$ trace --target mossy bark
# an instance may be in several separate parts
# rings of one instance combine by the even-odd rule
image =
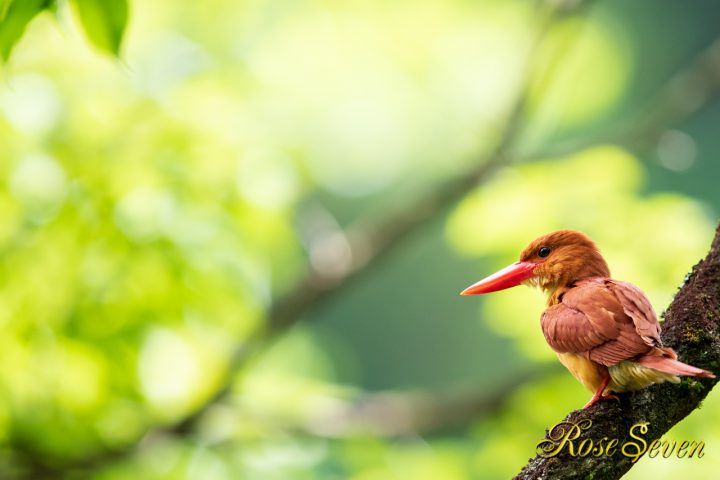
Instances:
[[[648,431],[640,436],[648,444],[660,437],[699,406],[718,380],[684,377],[681,383],[655,385],[637,392],[621,395],[620,402],[603,401],[588,409],[573,411],[565,417],[564,422],[577,423],[587,419],[592,421],[592,426],[573,442],[577,446],[584,438],[591,438],[597,443],[604,437],[618,439],[618,445],[612,455],[586,456],[571,455],[567,447],[557,455],[551,457],[535,456],[514,479],[520,480],[543,479],[619,479],[634,465],[631,457],[623,455],[619,448],[626,442],[631,441],[643,445],[629,435],[632,425],[648,422]],[[710,250],[705,259],[694,267],[667,310],[661,336],[665,345],[675,349],[680,361],[720,374],[720,229],[719,225]],[[635,436],[640,433],[636,427]],[[703,439],[686,439],[699,441]]]

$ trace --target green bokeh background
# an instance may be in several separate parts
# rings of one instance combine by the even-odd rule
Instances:
[[[97,52],[81,35],[76,16],[61,3],[57,19],[46,13],[35,18],[2,71],[0,106],[0,478],[456,480],[509,478],[526,463],[546,428],[586,401],[589,394],[561,367],[543,340],[538,319],[545,300],[537,290],[514,289],[483,298],[459,298],[460,289],[514,260],[522,247],[538,235],[560,227],[581,229],[597,240],[616,277],[638,284],[662,312],[686,274],[708,249],[720,206],[717,70],[682,84],[677,75],[716,51],[720,8],[715,1],[600,0],[589,9],[554,21],[539,46],[533,47],[549,6],[575,2],[425,0],[417,1],[183,1],[132,2],[121,60]],[[232,394],[206,409],[207,400],[223,387],[233,352],[265,325],[272,302],[288,293],[312,271],[329,282],[363,256],[345,236],[360,222],[403,211],[447,180],[474,168],[498,140],[514,101],[525,88],[524,127],[506,161],[457,204],[449,204],[349,282],[311,306],[291,329],[273,334],[230,380]],[[701,408],[667,434],[667,438],[705,441],[703,459],[642,459],[626,478],[711,478],[720,468],[720,394],[714,391]],[[171,428],[199,408],[206,412],[190,432]],[[523,88],[528,53],[540,75]],[[666,118],[653,108],[668,101],[673,106]],[[633,129],[648,119],[655,128]]]

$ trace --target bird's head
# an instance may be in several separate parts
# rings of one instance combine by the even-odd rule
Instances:
[[[609,277],[609,269],[594,242],[581,232],[570,230],[560,230],[541,236],[529,244],[522,252],[518,261],[472,285],[461,292],[461,295],[471,295],[489,293],[513,287],[522,284],[537,286],[548,292],[554,292],[569,286],[574,282],[588,277]]]

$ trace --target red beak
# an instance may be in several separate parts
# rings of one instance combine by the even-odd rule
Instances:
[[[518,261],[489,276],[470,286],[461,292],[461,295],[472,295],[489,293],[517,286],[526,280],[534,276],[534,270],[537,265],[536,263],[528,262]]]

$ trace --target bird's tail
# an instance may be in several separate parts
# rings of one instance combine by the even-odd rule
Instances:
[[[678,361],[677,356],[673,350],[669,348],[656,348],[651,354],[640,357],[637,361],[642,365],[649,368],[670,374],[710,378],[716,378],[712,372]]]

